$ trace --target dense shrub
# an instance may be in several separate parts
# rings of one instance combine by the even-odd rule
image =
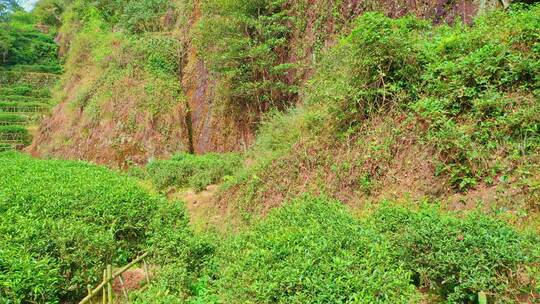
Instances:
[[[307,99],[310,104],[324,103],[330,105],[330,110],[335,117],[335,122],[340,131],[346,131],[383,107],[401,102],[406,102],[416,95],[421,69],[419,59],[419,50],[417,44],[419,33],[422,29],[429,27],[427,22],[411,17],[407,17],[399,19],[391,19],[379,13],[367,13],[355,20],[356,25],[351,33],[342,39],[334,49],[329,51],[318,70],[318,74],[312,80],[308,90]]]
[[[396,206],[386,205],[377,210],[371,219],[374,228],[383,233],[393,244],[393,251],[399,255],[398,259],[405,264],[405,268],[414,273],[414,278],[419,287],[427,287],[430,291],[439,294],[452,303],[474,302],[479,291],[483,291],[493,296],[496,303],[507,303],[513,301],[513,297],[520,293],[535,292],[534,281],[527,277],[526,266],[530,266],[540,261],[540,252],[533,252],[540,244],[540,238],[530,239],[504,223],[479,213],[472,213],[463,218],[459,218],[432,207],[424,207],[418,211]]]
[[[0,100],[3,102],[21,102],[40,103],[46,103],[48,99],[44,98],[27,96],[13,95],[0,95]]]
[[[0,276],[8,279],[0,281],[0,302],[22,303],[29,302],[50,302],[78,298],[88,284],[94,284],[101,276],[101,272],[107,263],[122,265],[143,250],[155,212],[163,202],[161,198],[152,196],[139,187],[135,181],[103,168],[80,162],[48,160],[38,160],[16,153],[0,153],[0,242]]]
[[[279,209],[272,211],[265,220],[251,229],[233,238],[221,249],[217,259],[218,267],[217,279],[213,288],[219,303],[378,303],[411,303],[416,298],[414,289],[410,283],[410,273],[402,268],[402,264],[394,259],[392,245],[372,229],[358,222],[341,203],[323,198],[304,197],[291,202]]]
[[[158,189],[165,189],[169,187],[191,187],[199,191],[205,189],[207,186],[221,181],[224,176],[231,175],[241,164],[241,159],[239,155],[233,153],[225,154],[220,154],[212,153],[201,155],[194,155],[186,153],[180,153],[175,155],[170,160],[153,160],[144,168],[148,176]]]

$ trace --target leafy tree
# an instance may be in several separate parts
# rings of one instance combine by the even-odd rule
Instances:
[[[289,104],[296,96],[295,86],[288,81],[286,76],[294,68],[293,64],[287,63],[285,58],[289,51],[289,42],[291,29],[288,25],[292,20],[284,0],[275,1],[267,0],[234,1],[220,0],[218,1],[206,1],[204,5],[203,16],[199,26],[200,36],[198,40],[199,46],[208,62],[210,68],[230,91],[230,99],[237,105],[256,109],[260,112],[264,112],[273,106],[281,106]]]

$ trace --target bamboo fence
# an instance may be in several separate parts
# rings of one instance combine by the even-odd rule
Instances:
[[[111,264],[107,266],[103,273],[103,280],[97,287],[92,290],[90,286],[88,286],[88,293],[86,297],[79,302],[79,304],[86,304],[84,303],[96,304],[100,303],[105,304],[113,304],[114,302],[113,281],[118,277],[122,288],[122,292],[126,301],[129,301],[129,295],[124,283],[122,276],[122,274],[131,268],[136,264],[142,261],[144,266],[144,272],[145,278],[147,283],[149,283],[149,276],[148,267],[145,258],[149,253],[145,253],[140,256],[128,264],[113,273]],[[93,299],[99,295],[101,295],[101,301],[94,302]]]
[[[42,113],[47,110],[46,109],[45,107],[41,106],[14,106],[10,107],[1,107],[0,109],[0,113],[18,114],[22,115],[27,114],[31,114]]]

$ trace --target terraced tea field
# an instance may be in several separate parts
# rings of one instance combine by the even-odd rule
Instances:
[[[50,89],[55,84],[58,79],[59,70],[55,70],[54,73],[44,72],[40,72],[39,66],[35,67],[33,66],[24,65],[20,66],[14,66],[7,70],[0,70],[0,151],[15,150],[21,149],[30,144],[32,139],[32,135],[35,131],[42,117],[52,107]]]

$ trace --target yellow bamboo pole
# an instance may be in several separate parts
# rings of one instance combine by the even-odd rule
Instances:
[[[478,303],[481,304],[485,304],[489,303],[487,301],[487,296],[485,292],[481,291],[478,294]]]
[[[140,256],[136,259],[131,262],[127,265],[122,268],[114,273],[113,276],[114,277],[116,277],[132,267],[134,265],[144,259],[148,254],[149,253],[144,253],[144,254]]]
[[[105,287],[104,289],[102,285],[101,289],[102,287],[102,304],[107,304],[106,301],[106,292]],[[107,272],[105,268],[103,276],[103,282],[101,283],[105,283],[107,279]]]
[[[146,261],[147,260],[143,260],[144,270],[147,283],[148,285],[150,282],[148,268]]]
[[[92,304],[93,304],[92,297],[93,297],[91,287],[90,285],[87,285],[87,289],[89,298],[89,303]]]
[[[122,286],[122,290],[125,298],[129,303],[129,296],[126,288],[124,282],[122,275],[119,275],[118,277]]]
[[[108,304],[113,304],[113,299],[112,280],[112,267],[111,265],[107,265],[107,273],[108,283],[107,287],[108,299]]]

